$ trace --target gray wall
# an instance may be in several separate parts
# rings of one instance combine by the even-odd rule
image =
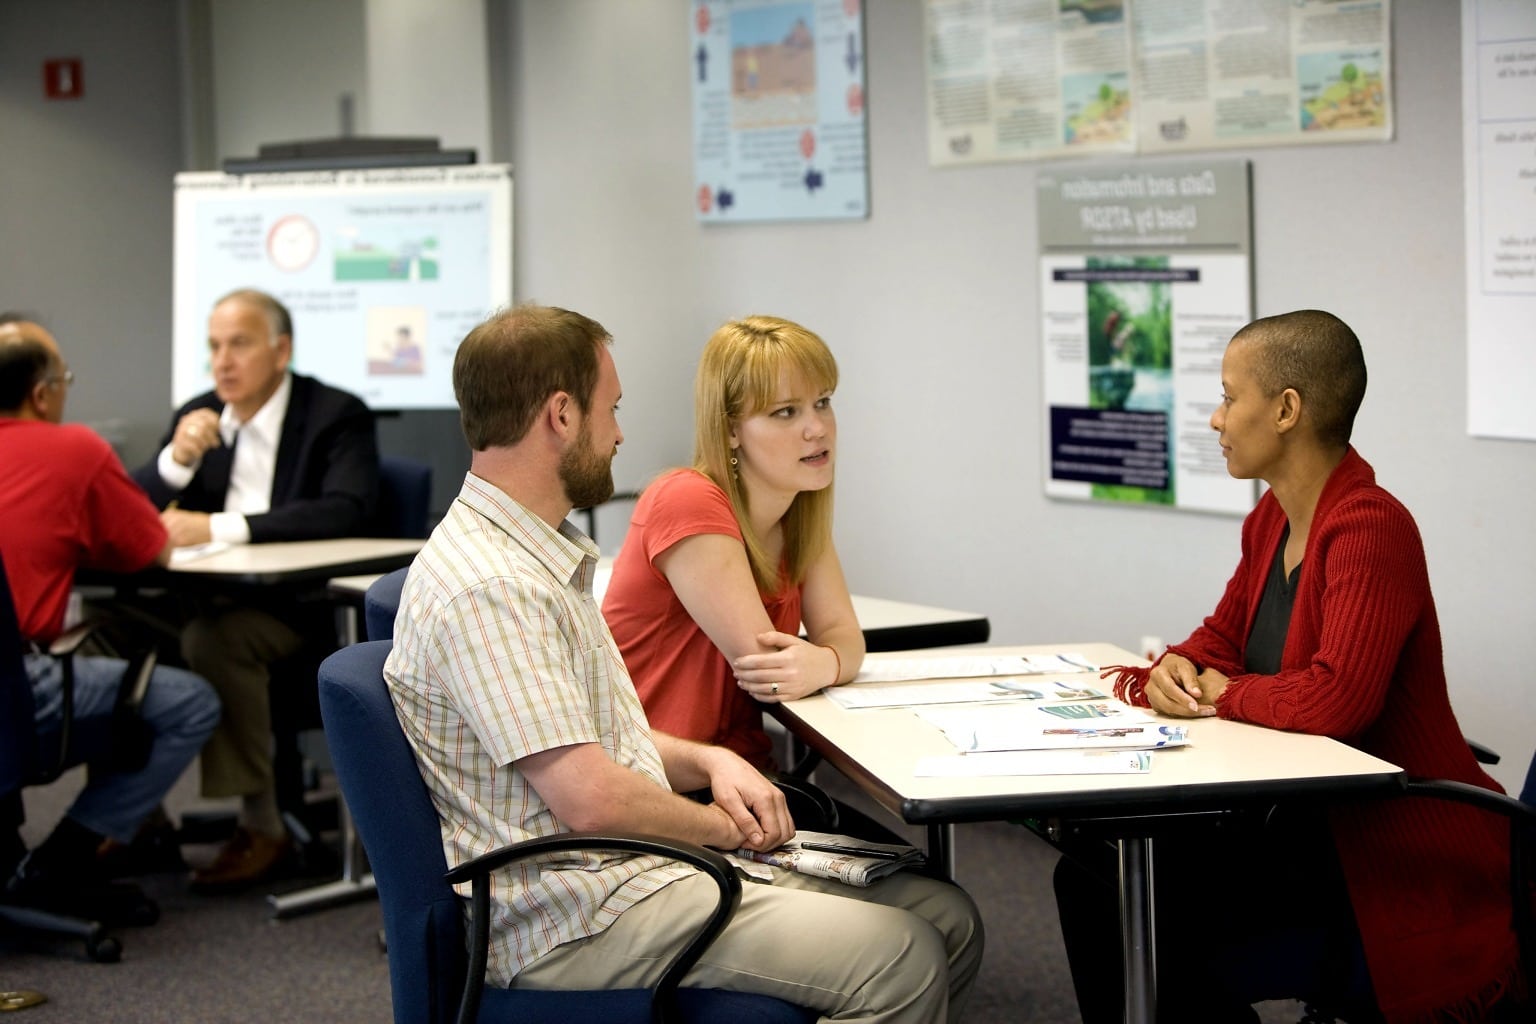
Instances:
[[[1213,605],[1237,557],[1238,520],[1162,510],[1061,503],[1042,497],[1042,427],[1033,164],[932,170],[926,160],[920,0],[866,3],[873,217],[864,223],[700,227],[692,220],[687,5],[671,0],[486,0],[488,39],[463,38],[465,53],[489,53],[491,157],[516,165],[515,295],[584,310],[612,329],[625,392],[619,486],[634,486],[689,455],[691,369],[705,338],[722,319],[760,310],[798,318],[827,337],[842,365],[838,543],[852,586],[864,593],[987,611],[1001,643],[1101,638],[1134,647],[1143,633],[1181,639]],[[1466,436],[1458,5],[1436,0],[1404,0],[1393,6],[1398,138],[1386,144],[1254,150],[1256,304],[1260,315],[1310,305],[1334,310],[1361,333],[1373,377],[1355,441],[1421,523],[1440,607],[1453,695],[1467,731],[1505,753],[1500,781],[1516,785],[1536,743],[1536,719],[1524,672],[1536,592],[1536,545],[1525,526],[1536,492],[1536,447]],[[56,313],[77,367],[112,376],[123,310],[94,300],[108,279],[139,305],[133,378],[76,396],[76,415],[160,422],[168,395],[170,175],[177,161],[175,43],[174,6],[143,3],[123,26],[104,24],[116,4],[13,2],[0,6],[0,143],[77,154],[71,162],[115,170],[97,179],[61,178],[56,157],[6,165],[0,231],[44,243],[0,252],[0,304],[36,305]],[[73,113],[34,101],[38,49],[132,54],[120,92],[148,97],[129,112]],[[401,431],[447,464],[461,455],[449,427],[436,432]],[[253,120],[279,109],[258,89],[241,100]],[[110,262],[100,239],[119,240],[124,257]],[[124,200],[119,183],[139,179],[138,201]],[[126,103],[128,96],[97,92],[89,104]],[[304,18],[325,18],[328,5],[308,5]],[[387,16],[392,4],[372,4],[367,17]],[[467,99],[438,91],[445,110]],[[355,3],[335,23],[355,23]],[[366,67],[345,72],[366,84]]]

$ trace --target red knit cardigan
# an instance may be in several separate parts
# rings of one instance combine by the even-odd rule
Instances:
[[[1242,558],[1215,611],[1191,637],[1168,650],[1231,677],[1215,706],[1220,717],[1332,737],[1402,767],[1411,775],[1458,780],[1503,792],[1472,757],[1449,703],[1439,628],[1421,539],[1409,511],[1375,483],[1374,471],[1351,447],[1322,490],[1311,527],[1279,674],[1258,676],[1244,671],[1244,647],[1287,520],[1272,492],[1267,492],[1242,526]],[[1507,823],[1496,815],[1436,800],[1403,798],[1353,802],[1331,808],[1331,824],[1379,1004],[1388,1021],[1475,1020],[1518,979],[1518,949],[1511,926]],[[1143,688],[1149,669],[1122,669],[1114,693],[1123,700],[1146,707]]]

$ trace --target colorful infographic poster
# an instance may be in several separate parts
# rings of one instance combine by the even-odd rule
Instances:
[[[925,0],[930,163],[937,165],[1079,156],[1100,152],[1188,152],[1225,148],[1389,140],[1392,136],[1390,0],[1288,0],[1256,3],[1251,0],[948,0]]]
[[[691,4],[690,17],[695,172],[694,201],[697,219],[707,222],[864,218],[869,213],[863,31],[860,0],[712,0]]]
[[[494,310],[511,302],[511,171],[506,165],[237,175],[197,172],[176,175],[173,343],[173,401],[178,404],[211,387],[206,341],[206,321],[216,299],[237,288],[254,288],[273,294],[289,308],[294,320],[293,369],[355,393],[380,409],[454,408],[451,369],[456,348],[467,332]]]
[[[1249,168],[1246,161],[1095,165],[1040,175],[1036,182],[1040,226],[1043,375],[1046,412],[1046,493],[1050,497],[1146,504],[1242,515],[1254,505],[1255,483],[1231,479],[1209,420],[1221,398],[1220,365],[1227,342],[1252,316],[1251,226]]]

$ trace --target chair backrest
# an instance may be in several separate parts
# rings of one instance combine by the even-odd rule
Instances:
[[[26,672],[20,627],[2,558],[0,558],[0,795],[18,791],[31,775],[35,749],[34,705],[30,681]]]
[[[415,757],[400,727],[381,671],[392,645],[388,640],[361,643],[334,652],[319,668],[319,695],[325,730],[337,778],[369,858],[380,897],[386,931],[395,1021],[440,1022],[453,1020],[466,963],[461,902],[444,879],[447,867],[435,808],[417,767]]]
[[[415,460],[392,456],[381,456],[379,462],[379,505],[375,521],[380,537],[425,538],[428,534],[428,521],[431,492],[432,471],[429,465]]]
[[[393,642],[380,640],[351,645],[330,655],[319,668],[319,694],[326,735],[339,784],[370,860],[385,922],[395,1022],[444,1024],[455,1019],[467,962],[462,901],[444,879],[447,870],[436,810],[397,718],[381,672]],[[482,996],[479,1019],[537,1024],[564,1024],[570,1020],[649,1021],[649,991],[638,989],[581,992],[487,989]],[[770,997],[725,991],[684,989],[678,994],[683,1019],[692,1022],[728,1020],[736,1024],[804,1024],[815,1015]]]
[[[393,627],[398,611],[408,567],[403,567],[380,577],[371,584],[365,594],[364,603],[366,637],[370,640],[387,640],[393,638]]]

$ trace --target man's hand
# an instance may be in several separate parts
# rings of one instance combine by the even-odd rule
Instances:
[[[1208,717],[1216,715],[1215,708],[1208,703],[1215,700],[1214,695],[1207,697],[1202,682],[1209,673],[1220,679],[1219,688],[1225,688],[1226,678],[1209,670],[1205,673],[1200,673],[1192,662],[1180,655],[1169,653],[1151,671],[1144,690],[1151,707],[1162,714],[1178,717]]]
[[[210,516],[205,513],[169,508],[161,512],[160,519],[167,531],[170,544],[174,547],[183,547],[208,543],[212,540],[211,533]]]
[[[199,463],[206,452],[223,444],[219,429],[219,414],[211,409],[203,408],[190,411],[179,420],[173,432],[171,443],[172,459],[184,467],[192,467]]]
[[[710,748],[706,764],[713,804],[729,816],[743,836],[742,847],[758,851],[774,849],[793,837],[795,829],[782,792],[767,778],[737,755],[723,748]]]

